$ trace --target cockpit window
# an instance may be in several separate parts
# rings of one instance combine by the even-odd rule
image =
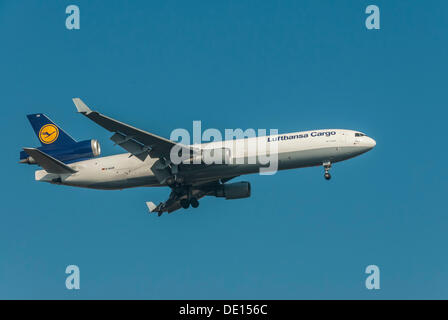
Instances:
[[[359,132],[355,133],[355,137],[359,137],[366,136],[365,134],[361,133],[357,133]]]

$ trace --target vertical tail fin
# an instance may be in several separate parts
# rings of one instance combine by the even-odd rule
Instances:
[[[44,114],[31,114],[26,116],[27,117],[33,128],[37,137],[43,146],[49,146],[47,145],[57,146],[61,146],[70,145],[76,143],[76,141],[62,129],[58,126]]]

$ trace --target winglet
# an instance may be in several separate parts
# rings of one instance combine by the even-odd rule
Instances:
[[[79,98],[74,98],[72,99],[76,107],[78,112],[80,113],[87,114],[91,113],[93,111]]]
[[[154,212],[154,210],[155,210],[157,206],[152,202],[146,202],[146,204],[148,208],[150,213]]]

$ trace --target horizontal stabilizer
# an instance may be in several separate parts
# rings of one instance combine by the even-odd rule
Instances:
[[[35,160],[37,164],[41,166],[45,170],[50,173],[59,174],[71,174],[77,172],[77,171],[71,168],[62,162],[39,150],[35,148],[23,148],[25,152]]]
[[[153,212],[154,210],[154,208],[155,210],[157,206],[152,202],[146,202],[146,204],[151,214]]]

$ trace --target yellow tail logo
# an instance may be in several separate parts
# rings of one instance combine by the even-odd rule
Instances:
[[[55,125],[51,124],[46,124],[40,129],[39,134],[39,138],[42,143],[46,144],[50,144],[57,140],[57,139],[59,135],[59,131],[57,127]]]

